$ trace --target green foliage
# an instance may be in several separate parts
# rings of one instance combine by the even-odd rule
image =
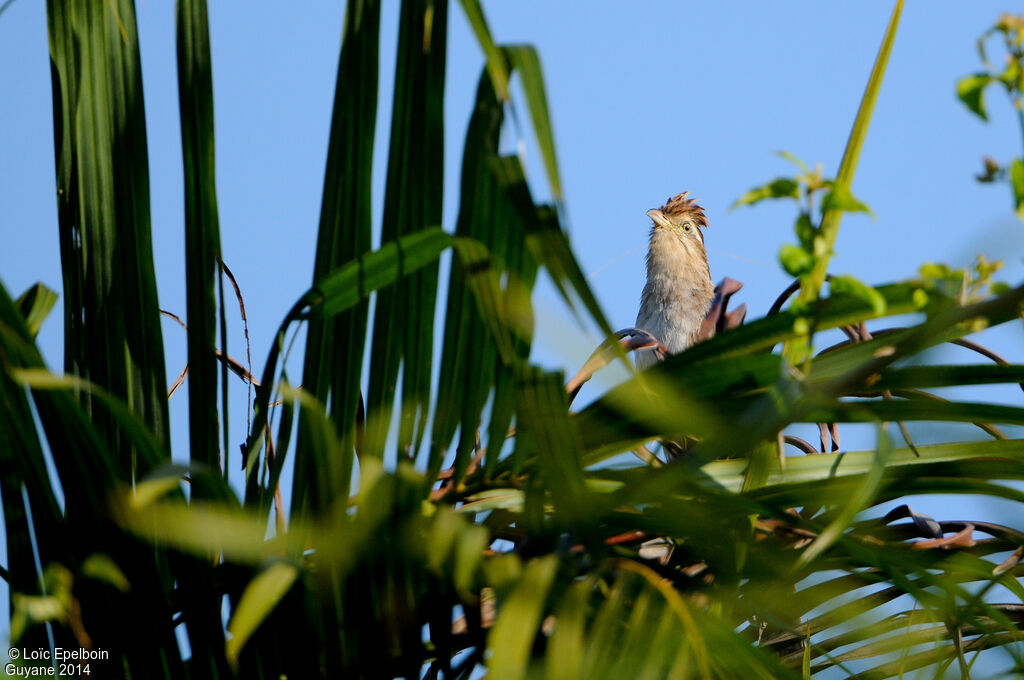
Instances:
[[[22,294],[15,303],[24,319],[30,334],[35,337],[49,313],[57,301],[57,293],[38,282]]]
[[[1006,13],[1000,16],[996,23],[978,38],[977,49],[986,70],[963,77],[957,84],[957,95],[967,108],[984,121],[989,120],[984,97],[985,91],[990,85],[1001,84],[1020,120],[1022,139],[1024,142],[1024,16]],[[984,157],[984,172],[976,178],[981,182],[1006,181],[1010,184],[1018,218],[1024,220],[1024,159],[1015,156],[1004,168],[991,158]],[[1001,66],[994,65],[989,59],[986,45],[993,37],[998,37],[1006,54]]]
[[[875,217],[870,208],[851,194],[849,188],[844,185],[830,184],[830,191],[823,196],[821,209],[824,214],[830,211],[849,212],[863,212],[868,214],[873,218]]]
[[[903,0],[897,0],[892,13],[857,112],[831,192],[842,197],[834,209],[826,209],[823,202],[823,212],[820,225],[821,237],[824,243],[823,247],[815,246],[816,261],[813,270],[807,279],[801,282],[800,300],[806,302],[816,299],[825,280],[830,256],[835,244],[843,212],[850,209],[861,210],[862,204],[854,199],[850,193],[853,179],[873,112],[881,87],[888,61],[895,39],[903,7]],[[804,348],[802,341],[791,354],[802,352]]]
[[[988,118],[984,102],[984,90],[994,79],[987,73],[978,73],[966,77],[960,80],[957,85],[957,93],[962,102],[973,112],[987,122]]]
[[[992,276],[1002,268],[1003,263],[999,261],[990,262],[980,253],[971,268],[954,269],[944,263],[925,263],[919,269],[919,281],[924,291],[938,292],[941,296],[953,299],[961,305],[979,301],[988,295],[1000,294],[1006,292],[1006,285],[992,280]]]
[[[251,580],[246,587],[236,607],[228,627],[231,636],[226,645],[226,653],[229,661],[237,667],[240,652],[253,633],[279,603],[298,577],[298,568],[282,561],[270,565]]]
[[[1012,163],[1010,175],[1010,180],[1013,192],[1017,216],[1024,220],[1024,159],[1016,158]]]
[[[792,276],[797,277],[809,273],[813,267],[814,260],[813,255],[801,247],[791,244],[784,244],[780,249],[779,256],[779,260],[784,270]]]
[[[800,185],[796,180],[788,178],[778,178],[768,183],[752,189],[744,194],[733,203],[732,207],[738,207],[744,205],[752,205],[762,200],[772,198],[789,198],[798,199],[800,195]]]
[[[496,44],[477,1],[461,3],[486,57],[466,138],[455,233],[439,227],[447,4],[442,0],[403,1],[381,246],[372,251],[369,195],[377,96],[380,6],[376,0],[348,2],[338,72],[317,249],[309,290],[297,297],[266,354],[245,446],[244,491],[229,485],[227,412],[214,396],[229,377],[214,340],[225,341],[214,174],[213,112],[205,2],[179,0],[178,37],[186,212],[192,461],[170,465],[145,175],[145,125],[132,4],[49,0],[59,211],[65,271],[68,376],[46,369],[34,339],[56,296],[40,284],[15,300],[0,286],[0,487],[9,562],[1,573],[12,592],[12,642],[45,649],[49,622],[58,647],[95,646],[111,653],[96,677],[472,677],[481,663],[494,678],[885,677],[971,664],[978,654],[1014,653],[1020,632],[1022,526],[926,518],[903,504],[880,518],[879,506],[925,494],[977,494],[1024,503],[1024,444],[997,427],[1024,424],[1024,409],[1014,403],[947,401],[927,391],[966,384],[1011,385],[1024,381],[1020,362],[930,364],[926,350],[985,328],[1019,321],[1024,289],[992,281],[1000,265],[982,258],[964,271],[929,262],[914,280],[871,286],[852,276],[831,276],[827,297],[821,295],[842,212],[871,212],[849,189],[903,4],[897,3],[835,179],[783,152],[799,172],[746,192],[736,205],[791,198],[798,207],[794,243],[781,246],[780,261],[801,287],[799,299],[735,329],[721,332],[570,411],[563,376],[531,364],[532,287],[543,269],[574,313],[612,335],[559,222],[559,207],[537,204],[518,158],[500,156],[498,143],[512,98],[507,81],[517,71],[556,202],[561,188],[540,60],[532,47]],[[974,424],[978,434],[923,446],[910,440],[903,421]],[[280,369],[291,332],[301,323],[308,327],[301,389]],[[872,423],[878,435],[874,450],[842,451],[837,428],[845,423]],[[644,446],[657,439],[685,443],[686,456],[663,465]],[[811,453],[789,428],[818,423],[822,453]],[[105,237],[118,244],[116,264],[69,236],[80,231],[83,244]],[[843,328],[850,340],[812,356],[820,332]],[[291,509],[275,508],[286,465],[294,465]],[[867,323],[913,313],[913,326],[871,333]],[[101,305],[94,292],[115,270],[119,295]],[[193,656],[184,661],[173,630],[184,624]],[[447,291],[440,290],[439,257],[452,251]],[[1004,19],[997,30],[1019,49],[1018,25]],[[982,85],[968,90],[982,115]]]
[[[371,181],[377,109],[380,3],[373,0],[346,3],[344,31],[337,76],[315,258],[311,274],[311,285],[324,280],[329,274],[359,258],[365,258],[371,246]],[[362,371],[369,306],[369,290],[363,292],[358,284],[360,274],[357,270],[341,288],[357,295],[341,314],[309,319],[302,377],[303,388],[318,402],[331,404],[331,416],[338,425],[342,456],[339,467],[351,466],[358,408],[362,400],[359,382],[345,378]],[[318,491],[317,451],[311,442],[308,422],[299,422],[295,446],[293,511],[300,511],[299,503],[309,505],[312,512],[328,504]],[[256,456],[250,455],[247,468],[246,506],[258,501],[262,510],[269,508],[270,492],[260,492],[254,474]],[[261,407],[257,412],[257,423],[264,424],[271,395],[257,393]],[[268,379],[273,380],[277,356],[270,361]],[[282,428],[291,428],[291,418],[282,418]],[[279,463],[273,471],[275,484],[281,468]],[[287,447],[291,429],[281,443]],[[263,436],[262,427],[252,431]],[[251,450],[255,442],[250,440],[247,450]],[[285,341],[282,333],[277,348]]]
[[[863,212],[875,217],[870,208],[852,194],[847,186],[825,177],[820,162],[812,171],[806,163],[791,153],[780,150],[779,155],[797,166],[802,171],[792,178],[779,178],[765,185],[750,190],[734,202],[733,207],[755,204],[765,199],[778,198],[792,199],[799,210],[795,225],[798,244],[782,244],[778,257],[783,270],[799,280],[802,293],[814,285],[816,274],[832,255],[830,240],[825,231],[827,217],[845,212]],[[870,304],[878,316],[885,313],[885,299],[871,288],[851,276],[831,277],[831,292],[854,296]],[[812,318],[801,316],[795,320],[793,328],[799,341],[787,347],[787,358],[795,362],[804,361],[812,348],[809,341],[813,329]],[[807,309],[807,300],[803,295],[793,307],[799,311]],[[815,206],[815,198],[821,193],[820,205]]]
[[[875,316],[883,316],[886,311],[886,302],[884,297],[875,289],[865,284],[852,276],[833,276],[830,280],[830,290],[833,295],[847,295],[869,304]]]

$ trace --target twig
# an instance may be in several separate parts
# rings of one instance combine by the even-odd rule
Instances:
[[[644,444],[641,444],[631,450],[634,455],[642,461],[653,467],[659,467],[663,466],[662,461],[655,456]]]
[[[226,364],[229,369],[238,377],[252,386],[259,387],[261,382],[244,366],[236,359],[229,355],[225,355],[221,350],[215,348],[215,354],[218,360]],[[180,388],[188,374],[188,362],[181,371],[169,390],[168,399]],[[181,326],[188,333],[188,327],[181,318],[173,313],[163,310],[159,310],[162,315],[173,320]]]
[[[247,361],[246,370],[250,377],[247,388],[247,423],[246,432],[251,430],[252,387],[259,384],[251,379],[252,364],[251,347],[247,322],[247,317],[244,302],[240,288],[233,274],[226,264],[221,259],[220,263],[222,270],[225,274],[233,287],[239,307],[240,314],[243,325],[243,332],[245,340]]]
[[[792,435],[785,435],[784,438],[785,443],[789,444],[810,455],[816,454],[819,452],[810,443],[803,439]]]

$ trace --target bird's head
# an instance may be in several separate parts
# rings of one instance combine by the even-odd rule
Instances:
[[[662,207],[649,210],[646,214],[653,220],[655,229],[662,228],[675,233],[684,240],[697,239],[703,246],[704,239],[702,229],[707,227],[708,223],[702,207],[696,204],[696,200],[688,198],[688,192],[683,192],[671,198]]]

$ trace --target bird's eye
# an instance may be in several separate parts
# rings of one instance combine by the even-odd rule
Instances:
[[[685,231],[690,231],[691,229],[691,224],[688,222],[687,222],[683,224],[683,227]]]

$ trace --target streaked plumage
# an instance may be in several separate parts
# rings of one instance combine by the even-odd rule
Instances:
[[[670,199],[660,208],[649,210],[647,214],[653,221],[647,258],[647,281],[642,292],[640,309],[635,326],[651,332],[672,354],[680,352],[695,343],[714,296],[714,287],[711,280],[702,231],[708,224],[703,209],[684,192]],[[654,350],[645,350],[637,353],[637,368],[644,368],[656,362]]]

